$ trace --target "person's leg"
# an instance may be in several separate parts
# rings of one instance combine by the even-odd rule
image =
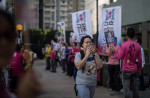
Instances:
[[[96,86],[92,86],[88,87],[90,88],[90,98],[93,98],[95,94]]]
[[[74,66],[74,80],[76,80],[77,70],[76,66]]]
[[[70,62],[66,61],[67,71],[67,76],[69,76],[69,63]]]
[[[56,66],[57,68],[56,60],[54,60],[54,72],[56,72]]]
[[[120,73],[119,75],[120,71],[120,65],[115,65],[114,73],[115,71],[114,76],[114,82],[115,90],[117,91],[121,90],[121,86]]]
[[[115,66],[111,65],[108,65],[108,69],[109,77],[109,84],[111,89],[114,90],[115,89],[114,86],[114,72],[113,67]]]
[[[123,84],[124,94],[124,98],[131,98],[130,87],[130,77],[128,78],[124,77],[124,73],[125,74],[123,71],[123,80],[122,78]]]
[[[54,60],[51,60],[52,68],[51,72],[54,72]]]
[[[133,91],[133,98],[139,98],[139,94],[138,89],[139,91],[138,83],[137,78],[138,80],[138,74],[134,74],[131,76],[131,80],[132,82],[131,83],[133,84],[131,84],[133,88],[132,87]]]
[[[75,67],[74,62],[71,62],[71,66],[70,64],[71,68],[71,76],[75,75],[74,74],[74,65]]]
[[[80,98],[90,98],[90,89],[85,85],[77,85],[78,94]]]
[[[48,67],[48,57],[46,57],[46,68],[44,69],[49,70]]]
[[[141,74],[139,77],[140,85],[140,89],[141,91],[145,90],[144,82],[143,71],[142,69]]]
[[[63,59],[62,58],[61,63],[63,73],[65,73],[66,69],[65,66],[65,60]]]
[[[49,59],[47,61],[48,65],[47,63],[48,66],[47,67],[49,71],[51,69],[50,62],[50,57],[46,58]]]

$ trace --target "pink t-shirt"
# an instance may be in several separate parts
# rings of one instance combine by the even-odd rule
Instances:
[[[23,56],[21,52],[15,52],[12,60],[11,65],[13,67],[12,74],[14,76],[21,76],[22,75],[24,71],[23,64],[23,59],[24,61]]]
[[[123,43],[119,52],[116,51],[114,54],[116,54],[114,55],[121,59],[123,59],[123,65],[122,70],[127,71],[138,71],[136,70],[140,71],[142,70],[142,66],[141,51],[141,47],[137,42],[133,41],[128,41],[124,43]],[[137,66],[136,59],[138,59],[138,64]]]
[[[109,57],[108,62],[108,64],[113,65],[118,65],[119,63],[119,59],[113,54]],[[120,47],[116,45],[115,47],[114,45],[114,50],[117,51],[119,51]],[[110,51],[110,47],[107,47],[106,52],[107,53],[111,52]]]
[[[55,52],[57,51],[53,50],[51,52],[51,57],[50,55],[51,59],[51,60],[55,60],[56,58],[56,53]]]

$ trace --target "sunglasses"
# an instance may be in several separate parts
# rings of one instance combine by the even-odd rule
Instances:
[[[4,39],[8,41],[12,41],[16,39],[17,35],[16,32],[12,32],[8,30],[0,30],[0,39]]]

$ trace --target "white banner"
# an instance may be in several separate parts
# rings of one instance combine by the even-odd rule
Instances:
[[[0,9],[6,9],[6,0],[0,0]]]
[[[64,41],[62,42],[66,42],[66,35],[65,26],[65,22],[58,22],[57,24],[57,28],[60,34],[59,34],[58,38],[60,41],[60,42]]]
[[[92,37],[93,38],[92,28],[91,21],[91,15],[90,10],[85,10],[77,12],[76,12],[72,14],[72,20],[73,30],[76,35],[77,39],[77,42],[80,42],[81,38],[84,36],[88,35]]]
[[[102,16],[101,18],[99,31],[98,42],[98,50],[100,54],[105,54],[106,48],[107,47],[112,44],[115,44],[116,43],[115,40],[117,37],[117,43],[120,47],[121,43],[121,6],[116,6],[118,7],[104,8],[102,12]]]

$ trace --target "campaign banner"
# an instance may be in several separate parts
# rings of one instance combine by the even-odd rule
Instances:
[[[102,15],[100,21],[100,25],[98,39],[98,50],[99,54],[103,54],[101,55],[105,54],[106,50],[106,48],[110,46],[111,45],[116,44],[120,46],[121,44],[121,6],[115,6],[117,7],[104,8],[102,11]]]
[[[80,42],[81,38],[84,36],[88,35],[92,37],[93,38],[92,28],[91,21],[91,15],[90,10],[84,10],[82,11],[77,12],[73,13],[72,14],[72,20],[73,30],[77,38],[77,42]]]
[[[66,42],[66,35],[65,26],[65,22],[58,22],[57,24],[57,28],[59,32],[58,35],[59,33],[58,38],[59,42],[61,43],[62,42]]]

